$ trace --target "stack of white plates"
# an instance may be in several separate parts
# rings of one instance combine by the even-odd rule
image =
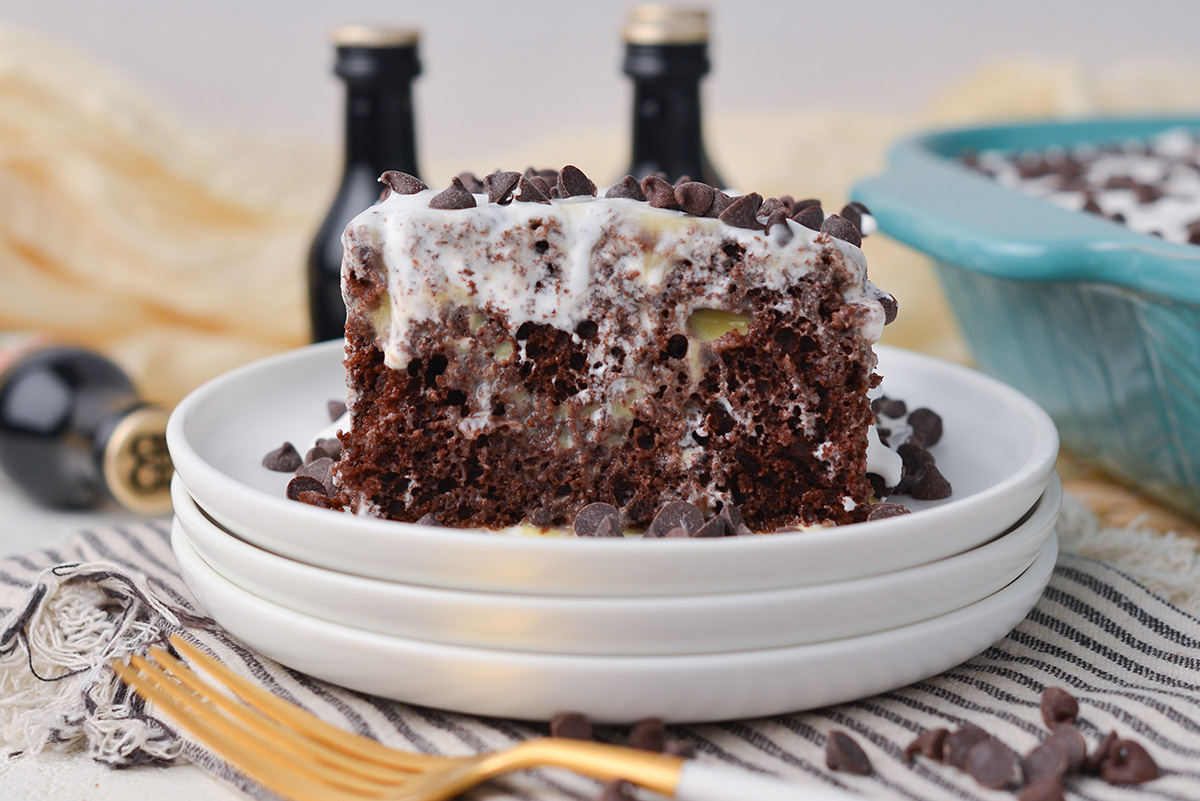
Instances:
[[[512,536],[404,524],[331,512],[285,499],[287,476],[261,467],[262,456],[287,440],[302,448],[327,424],[327,401],[345,396],[340,343],[327,343],[259,362],[210,382],[183,401],[171,419],[167,436],[176,468],[174,544],[185,579],[199,601],[218,622],[253,648],[295,669],[351,688],[399,700],[472,714],[537,719],[576,710],[598,721],[627,722],[655,715],[669,721],[701,721],[762,716],[831,704],[899,687],[951,668],[999,640],[1029,612],[1048,581],[1058,551],[1052,530],[1063,495],[1053,471],[1059,440],[1050,418],[1024,396],[973,371],[906,351],[878,347],[886,394],[941,413],[946,435],[932,450],[955,492],[943,502],[906,501],[913,515],[805,533],[711,539],[618,540]]]

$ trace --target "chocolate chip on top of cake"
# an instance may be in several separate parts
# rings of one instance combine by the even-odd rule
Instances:
[[[584,508],[606,503],[587,525],[589,534],[647,529],[667,504],[686,501],[700,512],[670,529],[697,527],[730,509],[717,528],[742,531],[865,520],[873,492],[867,477],[868,428],[875,420],[867,391],[879,382],[872,346],[895,311],[895,300],[869,283],[859,240],[870,214],[859,205],[827,217],[816,201],[729,194],[700,183],[627,178],[603,191],[575,167],[557,171],[496,172],[481,179],[463,173],[445,190],[429,189],[408,176],[385,175],[391,193],[350,223],[344,237],[343,291],[348,311],[346,361],[351,421],[333,477],[339,499],[350,510],[391,519],[497,529],[522,524],[570,531]]]

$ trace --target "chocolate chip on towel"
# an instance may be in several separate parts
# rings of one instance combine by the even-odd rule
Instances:
[[[637,796],[632,785],[627,781],[622,779],[618,779],[604,783],[599,797],[599,801],[637,801]]]
[[[664,722],[659,718],[649,718],[637,722],[632,728],[629,735],[629,745],[634,748],[657,752],[662,752],[666,738]]]
[[[458,210],[476,207],[476,201],[473,195],[464,185],[460,178],[454,177],[449,188],[434,196],[430,201],[429,207],[433,209],[446,210]]]
[[[589,720],[582,714],[575,712],[565,712],[555,717],[550,723],[550,735],[553,737],[589,741],[593,739],[593,729]]]
[[[576,516],[573,528],[575,534],[582,537],[603,536],[620,536],[620,514],[618,509],[613,505],[601,502],[586,505]]]
[[[826,766],[832,770],[845,772],[858,775],[869,775],[872,771],[870,760],[856,741],[844,732],[836,730],[830,732],[826,740],[825,755]]]
[[[1060,778],[1070,772],[1070,758],[1064,743],[1057,741],[1053,743],[1044,742],[1036,747],[1021,759],[1021,771],[1026,784],[1035,784],[1049,778]]]
[[[1118,739],[1115,731],[1110,731],[1085,759],[1081,767],[1083,773],[1091,775],[1099,775],[1104,764],[1110,758],[1112,748]]]
[[[409,174],[394,170],[384,172],[378,180],[398,194],[405,195],[414,194],[426,190],[428,187],[416,177]]]
[[[1050,777],[1022,788],[1017,797],[1017,801],[1065,801],[1064,791],[1061,779],[1054,777]]]
[[[644,536],[653,538],[666,537],[672,529],[683,528],[689,535],[702,527],[704,523],[703,515],[697,506],[684,501],[675,501],[665,504],[655,517],[646,531]]]
[[[1053,729],[1064,723],[1073,723],[1078,715],[1079,709],[1078,701],[1067,691],[1059,687],[1048,687],[1043,691],[1040,701],[1040,709],[1043,720],[1048,728]]]
[[[1017,766],[1018,762],[1016,754],[1004,743],[992,736],[971,746],[966,756],[965,771],[982,786],[991,789],[1001,789],[1015,783],[1018,778]]]
[[[906,746],[903,753],[904,759],[909,762],[914,756],[919,755],[938,762],[942,761],[944,744],[945,740],[949,733],[948,729],[939,727],[927,730],[918,736]]]
[[[943,745],[943,761],[947,764],[960,770],[964,768],[968,751],[976,744],[989,738],[988,733],[978,726],[968,723],[958,729],[951,732],[945,739]]]
[[[303,464],[303,460],[291,442],[285,442],[279,448],[270,452],[263,457],[262,464],[267,469],[279,472],[293,472]]]
[[[1109,784],[1141,784],[1158,778],[1160,773],[1157,763],[1139,743],[1122,739],[1114,741],[1109,750],[1109,758],[1101,764],[1100,776]]]

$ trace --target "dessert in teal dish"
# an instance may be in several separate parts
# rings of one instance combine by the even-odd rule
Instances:
[[[1062,441],[1071,452],[1193,516],[1200,516],[1200,245],[1173,243],[1140,233],[1099,216],[1062,208],[1003,186],[961,163],[963,154],[990,150],[1019,151],[1148,139],[1176,127],[1200,131],[1200,116],[1051,122],[928,132],[896,143],[890,151],[885,172],[856,184],[852,196],[869,207],[882,231],[930,256],[979,367],[1024,391],[1048,411],[1059,427]]]

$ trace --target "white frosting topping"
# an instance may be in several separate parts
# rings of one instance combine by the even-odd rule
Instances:
[[[696,252],[719,253],[721,246],[733,240],[744,249],[739,281],[779,292],[811,270],[826,248],[840,251],[845,268],[855,273],[844,300],[864,306],[861,335],[871,343],[881,336],[885,317],[879,303],[865,292],[866,263],[859,248],[789,221],[790,240],[675,211],[656,209],[641,201],[584,197],[555,200],[548,204],[515,202],[501,207],[478,195],[476,208],[445,210],[429,208],[435,189],[408,195],[394,193],[353,220],[342,239],[346,249],[364,245],[377,249],[388,266],[389,315],[377,328],[388,367],[401,370],[409,361],[408,342],[413,324],[439,318],[448,308],[465,305],[501,311],[515,329],[525,322],[545,324],[570,332],[617,296],[636,304],[639,298],[658,294],[677,266],[686,265],[694,308],[721,308],[730,277],[723,271],[690,261]],[[554,251],[553,268],[529,258],[534,245]],[[532,231],[547,231],[539,240]]]

